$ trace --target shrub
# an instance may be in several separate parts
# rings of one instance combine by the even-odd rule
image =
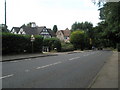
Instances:
[[[75,49],[79,49],[83,50],[84,48],[84,31],[76,31],[72,32],[70,39],[70,41],[73,45]]]
[[[43,46],[48,46],[50,51],[53,50],[54,50],[55,47],[57,51],[61,51],[61,43],[59,39],[55,38],[45,38],[43,42]]]
[[[30,35],[17,35],[9,33],[2,33],[2,53],[5,54],[19,53],[23,53],[26,49],[26,52],[30,53],[31,51],[32,53],[32,44],[30,40]],[[34,51],[37,52],[42,52],[42,48],[43,38],[40,36],[35,36],[36,40],[35,38],[34,45]]]
[[[73,45],[70,43],[62,43],[62,51],[61,49],[62,52],[73,51],[74,49]]]

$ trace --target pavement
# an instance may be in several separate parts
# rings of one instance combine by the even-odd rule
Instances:
[[[118,88],[118,54],[120,54],[120,53],[119,53],[116,51],[115,50],[112,56],[111,56],[109,60],[107,60],[107,61],[103,67],[93,80],[91,84],[90,83],[89,88]]]
[[[2,59],[0,59],[0,62],[12,61],[17,60],[21,60],[31,58],[45,57],[48,56],[56,56],[60,54],[69,54],[82,52],[84,51],[72,51],[70,52],[46,52],[40,53],[28,54],[24,54],[12,55],[8,55],[2,56]]]

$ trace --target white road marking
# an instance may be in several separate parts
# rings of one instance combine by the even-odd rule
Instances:
[[[58,61],[60,62],[53,63],[53,65],[59,64],[63,62]]]
[[[81,57],[77,57],[69,59],[70,61],[73,60],[80,58]]]
[[[1,79],[13,76],[15,74],[11,74],[6,76],[0,77],[0,79]]]
[[[55,62],[57,63],[49,64],[44,66],[38,67],[35,69],[40,69],[45,68],[51,66],[62,63],[63,62]]]

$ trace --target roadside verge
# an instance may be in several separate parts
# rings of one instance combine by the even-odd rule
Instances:
[[[116,51],[114,51],[112,57],[110,57],[110,58],[105,64],[100,71],[93,80],[92,83],[87,87],[90,88],[118,88],[118,52]]]

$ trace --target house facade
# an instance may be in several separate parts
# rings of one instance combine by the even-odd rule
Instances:
[[[18,27],[14,27],[11,29],[11,33],[15,34],[19,34],[18,33],[20,30],[20,28]]]
[[[50,29],[49,29],[44,26],[39,27],[34,24],[36,23],[31,23],[30,26],[21,26],[20,28],[18,27],[13,27],[11,31],[11,33],[16,34],[29,35],[40,35],[44,37],[45,38],[49,38],[56,37],[55,33]]]
[[[67,28],[64,30],[58,30],[56,33],[56,37],[62,41],[65,42],[70,42],[70,37],[71,31]]]

